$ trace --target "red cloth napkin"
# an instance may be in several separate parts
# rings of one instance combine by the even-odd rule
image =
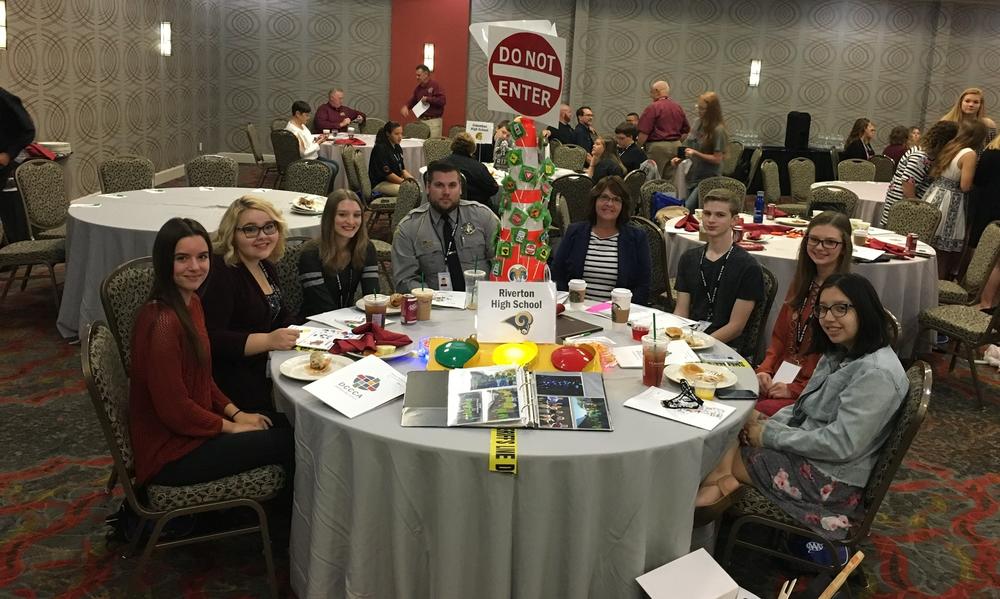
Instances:
[[[764,234],[763,231],[758,230],[745,233],[745,238],[749,240],[759,240],[762,236]]]
[[[911,258],[904,247],[893,244],[871,237],[869,237],[866,245],[871,248],[886,251],[902,258]]]
[[[786,217],[790,216],[786,212],[782,210],[775,207],[774,212],[774,218]]]
[[[413,341],[404,334],[389,331],[380,326],[367,323],[353,329],[353,333],[363,335],[358,339],[338,339],[330,350],[333,354],[374,352],[377,345],[392,345],[398,347],[405,346]]]
[[[700,224],[693,214],[689,213],[677,221],[674,226],[679,229],[682,228],[687,232],[697,232],[699,228]]]
[[[362,146],[366,145],[364,141],[360,139],[356,138],[336,138],[333,143],[341,145],[349,145]]]
[[[765,249],[763,244],[747,241],[742,241],[735,244],[748,251],[761,251]]]
[[[560,303],[556,303],[556,314],[557,316],[564,312],[566,308],[564,304]]]
[[[795,228],[791,226],[776,224],[744,223],[742,226],[745,233],[755,232],[768,233],[784,233],[792,230]]]

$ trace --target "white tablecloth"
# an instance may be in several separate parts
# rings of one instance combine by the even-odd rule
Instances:
[[[824,186],[836,186],[843,187],[855,193],[858,198],[853,217],[878,225],[889,183],[885,182],[849,181],[824,181],[811,184],[811,189]]]
[[[918,325],[917,318],[921,310],[938,306],[936,257],[926,258],[917,257],[910,260],[892,260],[882,263],[858,263],[852,265],[852,270],[868,278],[878,293],[882,302],[899,320],[903,330],[898,347],[899,355],[908,356],[916,339]],[[781,304],[785,297],[794,274],[798,251],[802,238],[789,238],[782,236],[774,236],[765,241],[765,250],[751,253],[761,265],[769,269],[777,278],[778,286],[774,304],[769,315],[765,331],[768,341]],[[677,219],[673,219],[665,224],[668,271],[670,277],[676,277],[679,259],[686,250],[702,245],[697,233],[680,232],[673,226]],[[905,244],[905,239],[895,234],[879,234],[878,238],[901,245]],[[921,244],[922,251],[934,252],[931,247]],[[745,222],[752,222],[752,216],[744,215]]]
[[[295,423],[296,465],[289,576],[293,588],[300,598],[403,597],[414,599],[476,599],[612,597],[633,599],[642,596],[634,577],[690,551],[694,499],[700,479],[712,469],[752,408],[752,401],[731,402],[738,410],[711,433],[624,407],[622,401],[642,391],[641,370],[611,369],[604,374],[614,433],[518,430],[518,476],[488,472],[489,430],[400,427],[401,401],[395,401],[350,420],[302,390],[302,384],[280,376],[278,368],[293,352],[274,352],[270,363],[280,405]],[[435,308],[430,321],[392,328],[407,333],[413,340],[432,335],[464,336],[474,331],[473,312]],[[756,389],[756,380],[749,368],[737,369],[740,387]],[[390,362],[401,371],[425,368],[419,357]],[[634,344],[627,332],[607,332],[622,343]],[[609,322],[586,314],[588,321]]]
[[[404,166],[411,174],[424,164],[423,140],[406,138],[401,141],[400,145],[403,151]],[[337,162],[340,168],[335,181],[335,189],[349,188],[341,155],[342,145],[329,141],[320,144],[320,157]],[[369,134],[356,134],[355,138],[365,142],[365,146],[355,146],[356,150],[361,152],[364,156],[364,169],[360,176],[368,177],[368,166],[376,136]],[[346,137],[346,134],[340,134],[339,137]]]
[[[93,194],[74,201],[69,208],[68,225],[66,278],[57,323],[59,333],[68,338],[79,336],[90,323],[104,318],[99,292],[103,279],[120,264],[134,258],[150,255],[157,231],[170,217],[187,217],[197,220],[210,232],[215,231],[223,214],[232,201],[245,194],[253,193],[270,201],[282,212],[289,226],[291,235],[317,236],[319,232],[319,216],[306,216],[290,213],[290,203],[302,194],[293,192],[267,189],[227,188],[166,188],[158,193],[142,190],[107,195]]]

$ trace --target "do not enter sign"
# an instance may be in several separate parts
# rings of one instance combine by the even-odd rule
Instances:
[[[543,123],[558,124],[558,111],[564,78],[563,62],[565,53],[565,39],[541,34],[498,27],[489,27],[490,50],[488,66],[489,88],[489,109],[516,113],[535,118]]]

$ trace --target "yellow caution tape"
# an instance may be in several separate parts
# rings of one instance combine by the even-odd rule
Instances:
[[[493,428],[490,433],[489,471],[517,475],[517,446],[516,429],[510,428]]]

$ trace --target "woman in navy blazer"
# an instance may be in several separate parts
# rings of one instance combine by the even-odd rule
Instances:
[[[599,181],[593,188],[590,195],[591,208],[589,220],[572,224],[560,242],[550,267],[558,289],[567,290],[569,279],[583,279],[587,281],[586,299],[597,301],[609,301],[612,287],[629,288],[633,294],[632,301],[639,304],[647,304],[650,282],[651,261],[646,233],[628,223],[632,210],[632,202],[621,177],[609,176]]]

